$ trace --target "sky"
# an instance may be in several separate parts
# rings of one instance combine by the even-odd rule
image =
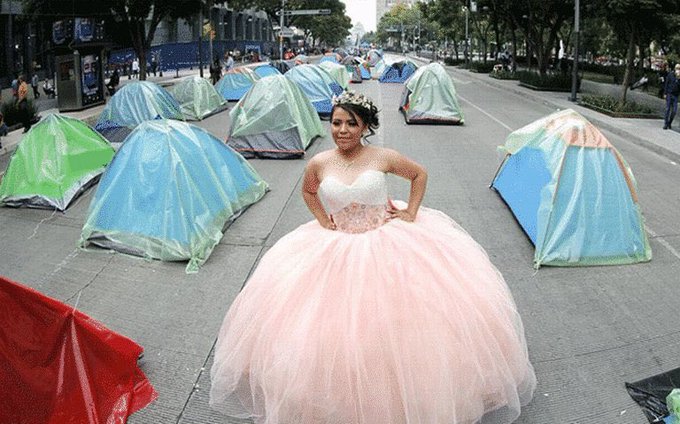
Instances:
[[[352,24],[354,25],[360,21],[366,31],[376,31],[376,7],[375,0],[340,0],[346,4],[346,13],[352,20]]]

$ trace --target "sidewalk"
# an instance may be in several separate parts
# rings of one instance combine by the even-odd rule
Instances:
[[[573,109],[582,115],[601,130],[606,130],[665,157],[674,162],[680,163],[680,116],[676,117],[674,130],[663,130],[663,119],[655,119],[613,118],[569,101],[570,93],[558,92],[537,91],[519,86],[517,80],[499,80],[484,74],[472,72],[452,66],[444,66],[455,74],[465,75],[466,77],[475,79],[490,86],[508,91],[529,99],[546,104],[557,109]],[[420,58],[409,56],[409,58],[419,64],[426,64],[431,61]],[[583,93],[578,93],[578,99]]]

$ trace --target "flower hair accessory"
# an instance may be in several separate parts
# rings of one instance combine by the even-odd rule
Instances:
[[[344,92],[338,96],[333,96],[332,101],[333,105],[350,104],[362,107],[370,111],[374,108],[373,103],[365,96],[363,94],[348,90]]]

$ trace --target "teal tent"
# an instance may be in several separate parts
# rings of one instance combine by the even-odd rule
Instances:
[[[170,92],[180,105],[184,117],[189,120],[200,120],[208,116],[218,112],[226,108],[226,102],[207,79],[195,75],[184,79],[170,88]]]
[[[120,149],[102,177],[90,206],[87,219],[81,234],[80,245],[84,247],[92,244],[138,256],[169,261],[189,261],[186,272],[195,272],[208,258],[214,247],[222,239],[224,227],[249,206],[262,198],[268,186],[244,158],[205,130],[187,123],[169,120],[157,120],[144,122],[132,132]]]
[[[568,109],[550,115],[515,131],[509,135],[502,149],[506,154],[491,185],[500,195],[509,207],[535,247],[534,265],[537,269],[542,265],[569,266],[622,264],[650,261],[651,253],[638,200],[637,186],[631,170],[621,155],[596,127],[575,111]]]
[[[399,108],[408,124],[446,124],[450,125],[463,124],[464,120],[461,108],[456,95],[456,91],[452,79],[440,63],[431,63],[418,69],[407,81],[404,86],[401,103]]]
[[[325,134],[318,115],[310,102],[298,86],[283,75],[276,75],[264,78],[257,82],[230,112],[231,124],[228,144],[247,157],[281,158],[302,157],[314,138]]]
[[[95,128],[111,142],[122,142],[129,133],[138,125],[145,121],[157,119],[175,119],[180,120],[184,119],[179,103],[171,96],[169,92],[157,84],[145,80],[126,84],[111,97],[106,106],[99,116]]]

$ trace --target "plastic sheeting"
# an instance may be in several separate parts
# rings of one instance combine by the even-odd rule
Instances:
[[[383,55],[381,51],[373,49],[372,49],[370,50],[369,50],[366,56],[368,62],[370,66],[375,66],[379,61],[383,59]]]
[[[344,65],[341,65],[336,62],[325,61],[319,64],[319,66],[328,72],[331,76],[344,90],[348,89],[349,85],[349,75]]]
[[[108,329],[72,306],[65,304],[0,276],[0,368],[0,423],[53,424],[71,423],[86,424],[125,423],[131,414],[143,408],[158,396],[137,363],[138,357],[144,350],[133,341]]]
[[[208,258],[214,247],[222,237],[222,229],[246,208],[263,197],[268,186],[242,156],[203,129],[187,123],[168,120],[160,120],[143,123],[129,136],[104,174],[89,208],[88,217],[81,234],[80,245],[84,247],[92,243],[104,247],[139,256],[169,261],[189,261],[186,272],[195,272]]]
[[[214,87],[221,96],[228,101],[238,101],[252,87],[253,83],[260,79],[259,75],[249,68],[241,67],[227,72],[222,77]]]
[[[325,62],[339,64],[339,57],[340,56],[335,53],[331,53],[333,54],[327,54],[321,57],[319,63],[327,63]]]
[[[5,175],[0,183],[0,204],[11,206],[43,207],[63,211],[81,193],[94,183],[114,156],[114,149],[101,135],[79,120],[56,114],[50,114],[33,127],[24,137],[12,156]]]
[[[626,389],[631,397],[641,408],[645,416],[650,423],[659,423],[664,422],[663,419],[669,417],[669,413],[666,402],[667,397],[674,388],[680,388],[680,367],[676,369],[663,373],[632,383],[625,383]],[[673,422],[669,420],[666,422]]]
[[[196,120],[200,120],[225,108],[226,100],[218,93],[209,80],[196,76],[191,76],[184,79],[170,89],[170,93],[177,101],[180,105],[182,113],[186,119]]]
[[[346,56],[341,62],[342,64],[347,65],[358,65],[360,72],[362,80],[371,80],[371,72],[369,63],[365,61],[359,57],[355,56]]]
[[[431,63],[416,70],[406,83],[403,91],[400,109],[403,113],[407,123],[450,124],[463,124],[464,118],[456,94],[455,88],[452,80],[440,63]]]
[[[324,135],[324,131],[316,111],[308,99],[296,84],[282,75],[265,78],[257,82],[244,98],[234,107],[230,113],[232,123],[228,143],[236,150],[247,156],[270,157],[297,157],[302,155],[315,137]]]
[[[380,77],[383,73],[387,65],[386,64],[384,60],[379,60],[373,67],[372,73],[371,75],[372,79],[379,79]]]
[[[624,264],[651,260],[651,251],[645,231],[637,194],[637,186],[631,170],[621,155],[592,124],[573,110],[566,109],[534,122],[510,134],[501,150],[507,153],[492,183],[536,246],[533,266],[537,268],[543,265],[570,266]]]
[[[184,119],[179,103],[172,97],[168,91],[155,83],[144,81],[140,81],[126,84],[112,96],[99,117],[95,129],[101,132],[106,138],[108,130],[114,130],[121,127],[132,129],[143,122],[156,119],[175,119],[180,120]]]
[[[253,71],[261,78],[274,75],[281,75],[281,72],[277,68],[270,64],[262,64],[264,65],[260,65],[253,68]]]
[[[339,84],[335,81],[329,73],[322,68],[316,65],[299,65],[288,71],[285,76],[298,85],[320,115],[329,115],[332,107],[331,101],[333,96],[339,94],[343,91]]]

